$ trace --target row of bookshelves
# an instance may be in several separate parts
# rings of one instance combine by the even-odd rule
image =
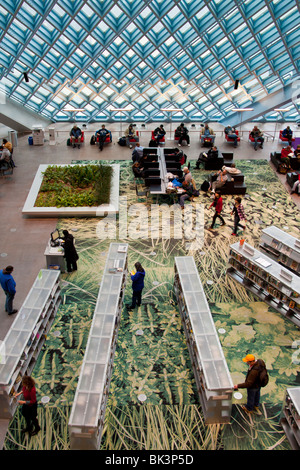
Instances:
[[[104,422],[105,412],[113,368],[114,357],[122,309],[128,271],[127,260],[128,244],[111,243],[99,291],[92,322],[75,395],[69,421],[70,444],[72,450],[97,450],[100,446]]]
[[[59,281],[61,272],[52,270],[46,270],[42,269],[39,273],[23,304],[3,341],[4,347],[5,360],[0,365],[0,418],[5,419],[12,419],[18,402],[13,398],[13,393],[21,391],[22,377],[25,375],[30,375],[46,339],[61,302]]]
[[[282,410],[280,419],[280,423],[284,431],[293,450],[300,450],[300,387],[296,387],[294,388],[289,388],[286,390],[285,397]]]
[[[233,386],[230,375],[220,342],[218,337],[208,304],[193,257],[175,257],[174,290],[177,300],[192,364],[199,397],[204,415],[206,424],[226,423],[230,422],[232,402],[232,396]]]

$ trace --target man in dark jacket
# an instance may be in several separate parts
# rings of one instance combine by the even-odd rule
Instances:
[[[131,271],[132,288],[133,292],[132,297],[132,301],[131,305],[126,308],[130,309],[134,309],[136,305],[140,306],[141,305],[141,301],[142,291],[144,287],[144,284],[145,272],[141,264],[142,263],[136,262],[135,265],[136,272]]]
[[[63,230],[64,238],[63,236],[64,241],[63,243],[64,253],[64,257],[66,261],[67,267],[67,272],[70,273],[77,270],[77,262],[79,258],[76,249],[74,245],[74,239],[73,235],[68,232],[67,230]]]
[[[5,310],[8,314],[9,315],[11,315],[17,312],[19,310],[13,309],[13,300],[16,293],[16,283],[13,278],[12,273],[14,268],[11,266],[7,266],[7,267],[1,270],[0,271],[0,282],[1,286],[5,293],[6,297]]]
[[[263,360],[259,359],[256,360],[254,355],[248,354],[245,358],[241,359],[249,366],[245,381],[245,382],[235,385],[234,384],[234,389],[245,388],[247,389],[247,404],[241,407],[248,413],[258,410],[259,405],[261,385],[260,380],[260,373],[265,364]]]

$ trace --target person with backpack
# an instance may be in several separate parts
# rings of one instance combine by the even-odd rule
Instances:
[[[235,390],[243,388],[247,388],[247,404],[242,406],[243,410],[248,413],[252,413],[254,411],[258,411],[259,407],[261,386],[262,387],[266,386],[268,382],[268,375],[264,361],[261,359],[256,360],[254,354],[249,354],[241,360],[248,365],[248,371],[244,382],[233,386]]]

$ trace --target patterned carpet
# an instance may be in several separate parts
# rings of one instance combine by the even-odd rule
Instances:
[[[123,309],[106,416],[106,423],[101,448],[114,450],[123,449],[227,449],[289,449],[289,445],[279,424],[279,419],[285,388],[300,385],[300,367],[292,362],[293,342],[300,340],[300,331],[270,307],[256,299],[243,288],[226,276],[226,264],[230,244],[236,241],[231,236],[232,228],[231,209],[234,197],[225,195],[223,212],[227,225],[210,232],[205,230],[204,244],[200,248],[184,239],[122,239],[129,243],[129,269],[139,260],[147,271],[142,306],[134,311]],[[50,399],[48,405],[39,405],[39,415],[42,431],[31,440],[21,435],[22,418],[18,412],[11,423],[5,444],[5,449],[68,449],[68,417],[73,399],[106,257],[111,240],[98,240],[99,218],[83,219],[61,219],[58,228],[70,230],[74,234],[80,259],[78,273],[62,275],[62,304],[34,370],[39,399],[47,395]],[[264,359],[270,372],[270,384],[263,390],[261,414],[247,417],[239,405],[245,401],[245,392],[242,400],[234,399],[231,425],[204,425],[185,339],[173,291],[174,257],[180,255],[194,255],[217,329],[226,331],[219,336],[234,384],[242,381],[246,372],[242,357],[250,352]],[[239,161],[238,166],[244,173],[248,192],[243,201],[247,217],[247,228],[243,237],[251,245],[258,246],[262,228],[274,224],[299,238],[299,215],[295,205],[266,161]],[[129,161],[117,161],[121,166],[120,195],[126,195],[129,206],[138,203],[144,207],[144,199],[137,200]],[[209,207],[211,200],[202,194],[192,204],[202,203],[204,207],[205,227],[209,226],[213,213]],[[210,172],[191,170],[199,187]],[[125,295],[125,304],[130,302],[132,285],[129,281]],[[137,396],[142,392],[147,396],[146,402],[141,406]],[[142,330],[144,335],[136,335],[137,330]]]

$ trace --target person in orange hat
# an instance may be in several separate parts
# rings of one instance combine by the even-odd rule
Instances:
[[[234,389],[245,388],[247,389],[247,404],[241,406],[247,413],[251,413],[254,411],[258,411],[259,407],[260,397],[261,384],[260,379],[260,373],[265,366],[264,360],[260,359],[256,360],[254,354],[249,354],[241,360],[248,364],[248,371],[246,377],[245,382],[235,385],[234,384]]]

